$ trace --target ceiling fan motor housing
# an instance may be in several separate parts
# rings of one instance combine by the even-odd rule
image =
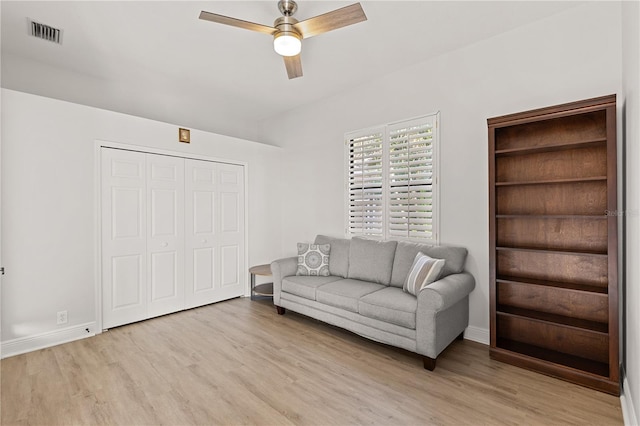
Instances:
[[[284,16],[276,19],[274,22],[273,26],[278,30],[277,33],[287,32],[288,33],[292,33],[296,34],[301,39],[301,35],[299,31],[293,26],[298,23],[298,20],[290,16]]]

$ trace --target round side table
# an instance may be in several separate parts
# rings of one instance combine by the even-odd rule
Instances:
[[[256,285],[255,280],[256,275],[263,276],[272,276],[271,268],[269,264],[260,265],[254,266],[249,269],[251,286],[251,300],[272,299],[273,295],[273,283],[267,283]]]

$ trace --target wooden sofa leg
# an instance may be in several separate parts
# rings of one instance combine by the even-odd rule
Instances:
[[[278,306],[276,306],[277,314],[280,315],[284,315],[286,313],[286,309],[282,307]]]
[[[457,335],[457,340],[464,340],[464,332],[462,332],[458,337]]]
[[[436,365],[436,359],[431,358],[426,356],[423,356],[423,358],[424,368],[430,371],[432,371],[435,369]]]

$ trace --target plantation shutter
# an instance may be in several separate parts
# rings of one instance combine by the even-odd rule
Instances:
[[[388,200],[388,211],[387,220],[388,236],[400,238],[406,238],[428,240],[435,240],[434,221],[434,150],[435,116],[430,116],[395,124],[388,126],[389,152],[387,194]]]
[[[345,134],[346,158],[346,198],[348,215],[346,227],[347,234],[351,236],[368,236],[381,239],[410,240],[438,244],[438,216],[437,162],[439,139],[438,123],[439,112],[430,115],[377,127]]]
[[[380,128],[358,133],[347,135],[346,142],[348,150],[348,233],[354,235],[383,236],[383,215],[384,211],[383,190],[384,167],[383,162],[383,149],[384,129]]]

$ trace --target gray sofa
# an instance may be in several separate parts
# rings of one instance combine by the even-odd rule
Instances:
[[[314,244],[330,244],[329,276],[297,276],[297,257],[276,260],[271,265],[273,277],[273,298],[278,314],[284,314],[287,309],[348,330],[369,339],[402,348],[422,355],[425,369],[434,370],[437,356],[456,338],[462,338],[469,318],[468,296],[475,286],[475,281],[472,275],[464,271],[467,249],[459,247],[431,246],[405,242],[371,240],[362,238],[344,239],[317,235]],[[445,259],[445,264],[438,279],[423,289],[417,296],[404,292],[402,287],[418,251],[434,258]]]

